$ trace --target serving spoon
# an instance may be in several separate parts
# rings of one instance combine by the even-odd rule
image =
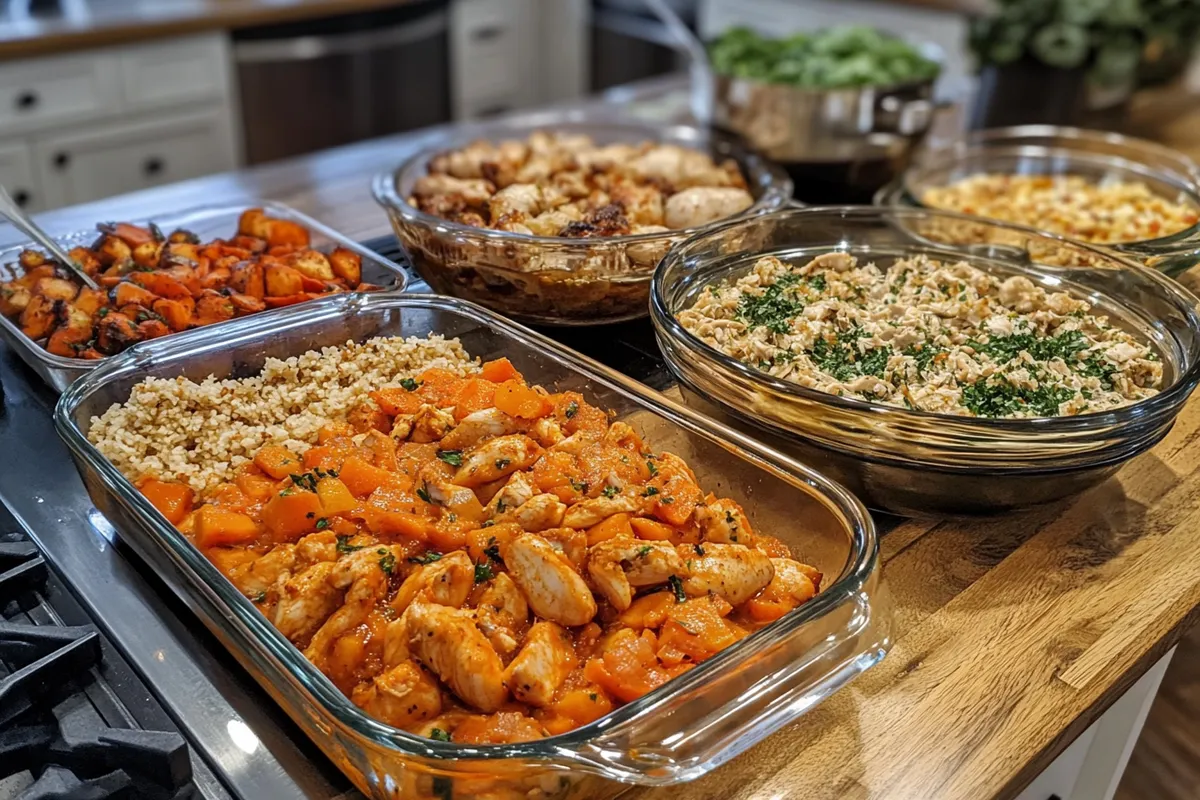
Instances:
[[[64,251],[62,247],[31,220],[13,200],[4,187],[0,185],[0,214],[44,249],[57,261],[70,271],[87,287],[95,290],[99,288],[98,284]]]

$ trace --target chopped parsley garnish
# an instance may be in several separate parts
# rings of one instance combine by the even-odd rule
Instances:
[[[290,474],[289,477],[294,485],[306,491],[316,492],[318,482],[326,477],[335,478],[338,476],[338,472],[334,470],[325,471],[318,467],[310,471],[298,474]]]
[[[415,391],[422,384],[411,377],[403,379],[399,382],[400,386],[410,392]]]
[[[423,501],[430,504],[433,504],[433,501],[426,487],[422,486],[416,490],[416,495]]]
[[[648,497],[653,496],[659,494],[659,489],[653,486],[647,486],[641,495]]]
[[[494,575],[490,562],[485,561],[475,565],[474,572],[474,582],[477,584],[485,582],[492,579]]]
[[[496,524],[494,520],[489,519],[481,524],[481,528],[485,528],[490,527]],[[499,511],[503,509],[498,508]]]
[[[442,450],[437,453],[438,459],[452,466],[457,467],[463,465],[462,450]]]
[[[1042,385],[1035,389],[1024,388],[1005,381],[991,383],[989,378],[961,388],[962,404],[977,416],[992,418],[1032,412],[1035,416],[1050,417],[1059,416],[1059,406],[1074,396],[1073,390]]]
[[[668,580],[671,589],[675,596],[677,602],[682,603],[686,601],[687,597],[683,587],[682,581],[678,576],[672,575]]]
[[[437,561],[442,558],[442,554],[435,551],[428,551],[418,556],[410,557],[407,560],[412,563],[426,565]]]
[[[653,548],[649,545],[640,547],[636,554],[638,558],[643,558],[651,552]]]
[[[327,518],[322,517],[317,520],[315,527],[315,529],[319,531],[328,528],[330,524]]]
[[[657,467],[653,462],[648,460],[646,463],[647,468],[650,476],[653,477],[657,475],[659,471]]]
[[[918,372],[922,374],[928,369],[935,358],[946,351],[943,349],[929,343],[920,343],[915,345],[911,345],[903,351],[903,355],[910,356],[916,361]]]
[[[786,285],[781,286],[779,282],[767,287],[761,295],[741,294],[735,316],[752,328],[765,327],[773,333],[786,334],[791,330],[791,320],[804,310],[805,304],[801,301],[788,298],[785,294]]]
[[[861,354],[856,346],[857,340],[869,336],[858,326],[840,334],[831,341],[823,338],[818,338],[809,354],[816,365],[822,370],[840,382],[848,382],[859,376],[870,375],[881,378],[892,353],[892,349],[888,346],[878,347]]]
[[[586,494],[589,489],[589,482],[577,481],[573,478],[569,478],[569,482],[573,490],[581,494]]]
[[[396,558],[394,554],[383,548],[376,552],[382,555],[378,562],[380,569],[388,575],[392,575],[396,562]]]
[[[496,470],[504,470],[512,463],[511,459],[505,458],[499,458],[494,461],[494,466]]]
[[[1075,360],[1078,353],[1087,348],[1087,340],[1079,330],[1071,330],[1052,337],[1043,337],[1027,332],[998,336],[990,336],[988,342],[982,343],[973,341],[966,343],[978,352],[986,354],[999,364],[1003,364],[1019,356],[1021,352],[1028,352],[1036,361],[1048,361],[1054,358],[1060,358],[1069,365]]]
[[[444,730],[439,728],[433,728],[430,732],[429,738],[437,741],[446,742],[450,742],[451,738],[450,734]]]
[[[502,560],[498,544],[496,541],[495,537],[491,537],[483,552],[492,561],[501,562]]]
[[[604,497],[609,498],[613,497],[620,492],[616,486],[608,485],[602,489],[601,493]]]
[[[700,556],[705,556],[705,551],[702,545],[698,543],[693,545],[693,548],[695,553]]]
[[[349,544],[349,540],[353,537],[346,535],[338,535],[337,540],[336,549],[338,553],[346,554],[363,549],[363,546],[353,545]]]
[[[254,603],[261,603],[265,601],[267,596],[266,591],[260,591],[251,598]]]
[[[578,413],[579,407],[578,403],[572,399],[565,408],[564,414],[565,418],[570,419],[574,417]]]

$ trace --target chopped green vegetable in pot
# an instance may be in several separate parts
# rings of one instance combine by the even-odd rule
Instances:
[[[784,39],[770,39],[746,28],[732,28],[709,44],[709,54],[714,70],[720,75],[820,89],[891,85],[932,79],[938,75],[939,65],[923,56],[910,44],[869,27],[859,26],[844,26],[810,33],[800,33]]]

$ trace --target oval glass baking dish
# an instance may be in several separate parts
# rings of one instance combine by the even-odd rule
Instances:
[[[691,229],[601,238],[546,237],[474,227],[425,213],[407,202],[414,184],[426,174],[432,157],[480,139],[491,141],[524,140],[538,130],[589,136],[599,145],[653,141],[705,151],[719,161],[732,158],[740,168],[755,202],[742,216],[783,207],[791,199],[792,183],[779,168],[730,139],[688,125],[657,126],[644,123],[603,121],[580,114],[551,112],[469,127],[415,155],[394,170],[374,178],[374,197],[386,209],[402,248],[419,275],[437,292],[473,301],[521,321],[552,325],[587,325],[639,318],[646,314],[650,279],[656,264],[670,246],[696,231]]]
[[[1163,437],[1200,378],[1200,316],[1192,293],[1156,272],[1102,250],[1024,228],[987,222],[975,217],[916,209],[843,207],[781,211],[749,221],[731,223],[692,238],[672,250],[656,272],[652,293],[652,319],[667,362],[691,401],[830,473],[874,507],[903,514],[970,514],[993,513],[1058,499],[1098,482]],[[953,263],[964,261],[995,276],[1023,275],[1038,285],[1087,299],[1100,313],[1150,345],[1164,363],[1163,391],[1145,401],[1105,412],[1053,418],[995,419],[936,414],[829,394],[777,378],[723,354],[684,328],[677,318],[707,286],[744,276],[762,255],[803,263],[819,254],[837,251],[890,266],[891,259],[922,254]]]
[[[934,208],[927,199],[929,191],[943,189],[974,175],[990,174],[1067,177],[1076,176],[1101,185],[1119,182],[1144,184],[1155,197],[1200,211],[1200,169],[1189,157],[1155,143],[1116,134],[1052,126],[1031,125],[981,131],[921,152],[899,180],[879,191],[875,204]],[[1170,233],[1150,238],[1136,238],[1096,244],[1135,257],[1157,268],[1179,270],[1178,265],[1164,263],[1166,259],[1183,257],[1200,246],[1200,221]],[[1050,229],[1054,233],[1070,235],[1064,231]]]
[[[157,571],[300,726],[365,793],[375,798],[518,797],[602,797],[617,794],[624,784],[666,784],[696,778],[756,743],[878,661],[888,649],[888,610],[881,598],[876,534],[869,515],[851,494],[812,470],[493,313],[450,297],[384,293],[326,298],[283,310],[267,319],[236,320],[217,337],[205,328],[153,343],[113,359],[71,387],[61,398],[55,416],[57,429],[70,448],[91,497],[129,545]],[[459,338],[470,353],[483,359],[506,355],[531,383],[578,391],[638,429],[655,446],[672,450],[696,467],[700,482],[742,503],[758,528],[780,535],[804,560],[831,576],[830,584],[814,599],[675,680],[587,726],[551,738],[523,744],[470,747],[415,736],[375,721],[354,705],[273,626],[86,439],[91,416],[128,397],[132,387],[146,377],[256,374],[268,356],[288,357],[313,349],[381,335],[423,336],[433,332]]]
[[[216,205],[169,212],[134,224],[145,225],[152,221],[166,231],[182,229],[194,232],[203,242],[218,238],[230,238],[237,232],[240,214],[252,207],[261,207],[270,217],[295,222],[305,227],[311,233],[311,246],[326,253],[337,247],[352,250],[362,258],[364,280],[390,289],[403,290],[408,284],[408,274],[398,265],[315,220],[283,204],[267,202],[256,205]],[[94,360],[70,358],[49,353],[46,348],[29,339],[14,321],[0,314],[0,336],[55,392],[62,392],[76,379],[87,374],[112,357]],[[0,250],[0,281],[6,281],[18,276],[13,265],[22,250],[36,245],[29,243]],[[65,250],[78,246],[86,246],[97,238],[96,230],[50,233]],[[227,322],[217,323],[213,327],[223,330]]]

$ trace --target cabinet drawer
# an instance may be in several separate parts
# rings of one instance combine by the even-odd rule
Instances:
[[[43,198],[34,173],[31,148],[24,142],[0,144],[0,185],[4,186],[17,204],[27,211],[36,211],[44,208]]]
[[[0,132],[5,133],[118,112],[121,101],[120,79],[115,55],[89,54],[85,56],[67,56],[43,58],[0,65]]]
[[[227,50],[223,35],[208,35],[122,49],[119,56],[121,78],[126,108],[136,109],[167,104],[177,104],[224,97],[228,90]]]
[[[49,138],[38,142],[35,149],[35,159],[49,207],[78,203],[232,168],[233,161],[228,119],[219,108],[207,112],[156,118],[153,122],[122,124],[95,128],[85,133]]]

